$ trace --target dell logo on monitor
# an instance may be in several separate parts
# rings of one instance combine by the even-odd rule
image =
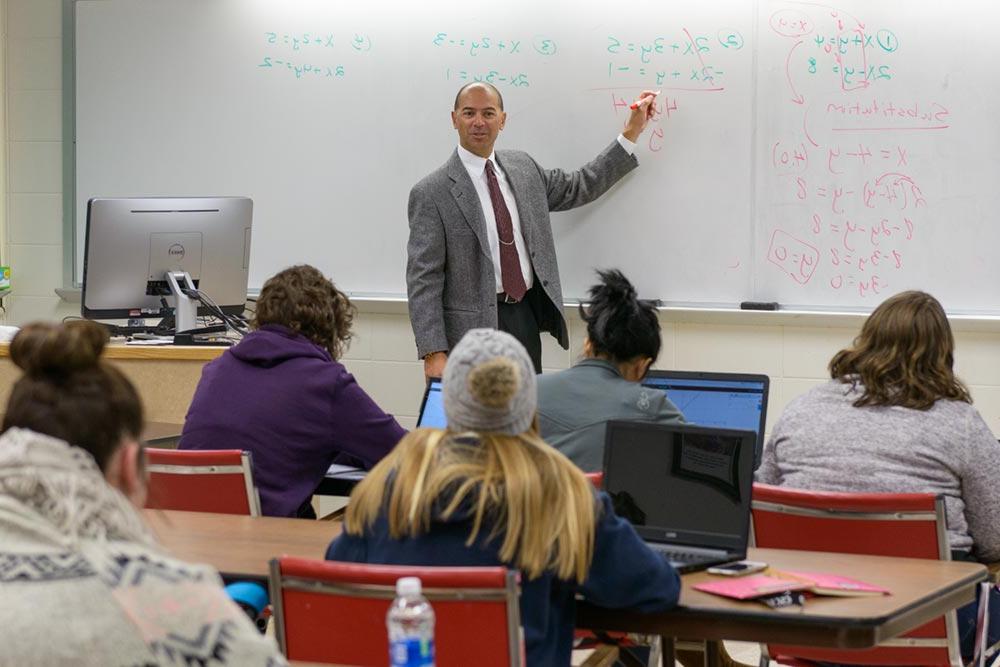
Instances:
[[[677,532],[671,531],[666,531],[664,537],[667,539],[676,539],[678,536]]]
[[[180,244],[175,243],[169,247],[168,251],[168,255],[173,258],[178,259],[182,259],[185,255],[185,251],[184,247]]]

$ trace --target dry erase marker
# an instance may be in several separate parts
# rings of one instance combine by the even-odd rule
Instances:
[[[635,102],[630,105],[630,109],[635,110],[639,108],[639,107],[641,100]],[[654,98],[659,95],[661,91],[656,91],[652,93],[652,97],[654,97]]]

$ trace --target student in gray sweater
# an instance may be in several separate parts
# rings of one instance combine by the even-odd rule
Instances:
[[[584,358],[571,368],[557,373],[542,375],[538,377],[538,413],[541,435],[550,444],[558,449],[585,472],[602,470],[606,421],[613,419],[638,420],[665,423],[684,422],[683,415],[663,392],[643,387],[640,383],[658,356],[661,346],[661,334],[655,303],[638,299],[636,290],[619,270],[598,271],[601,283],[590,288],[590,307],[580,307],[580,314],[587,326],[587,338],[584,344]]]
[[[832,380],[794,399],[785,409],[765,447],[756,482],[812,490],[842,492],[932,493],[944,496],[950,545],[955,559],[1000,562],[1000,487],[996,483],[996,471],[1000,469],[1000,445],[975,408],[966,386],[952,373],[954,341],[944,310],[935,298],[923,292],[909,291],[894,295],[874,310],[851,347],[836,353],[829,365]],[[959,609],[960,630],[964,630],[962,653],[971,655],[976,605]],[[991,623],[989,643],[1000,640],[1000,623]],[[999,597],[991,599],[991,622],[1000,612]]]

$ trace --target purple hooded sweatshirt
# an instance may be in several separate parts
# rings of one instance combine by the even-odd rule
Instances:
[[[179,447],[183,449],[240,449],[252,452],[254,478],[260,494],[262,514],[269,516],[296,516],[300,507],[308,501],[333,460],[371,467],[390,451],[406,432],[393,418],[378,407],[340,362],[334,361],[328,351],[303,336],[279,325],[265,325],[206,365],[187,414]]]

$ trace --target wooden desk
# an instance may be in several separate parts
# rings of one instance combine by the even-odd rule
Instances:
[[[269,517],[253,517],[222,514],[144,509],[143,514],[158,540],[169,552],[180,559],[210,564],[228,578],[238,577],[262,580],[268,577],[268,564],[271,559],[283,555],[322,559],[329,544],[342,530],[339,522]]]
[[[649,614],[602,609],[586,603],[579,604],[577,627],[611,631],[621,630],[661,635],[667,638],[703,639],[712,642],[724,639],[843,648],[867,648],[912,629],[974,599],[976,585],[987,578],[986,566],[972,563],[767,549],[749,549],[748,559],[766,561],[778,569],[831,572],[853,577],[886,587],[893,595],[870,597],[817,597],[809,599],[804,606],[772,610],[761,604],[731,600],[693,590],[693,585],[716,578],[704,572],[682,576],[682,591],[679,606],[668,612]]]
[[[129,346],[116,342],[106,348],[104,357],[112,362],[134,383],[143,402],[147,419],[158,422],[178,424],[183,422],[200,377],[204,364],[220,355],[228,348],[203,346],[167,346],[151,347]],[[20,377],[21,371],[9,360],[9,343],[0,343],[0,406],[6,405],[12,385]]]
[[[974,599],[975,586],[988,577],[986,567],[975,563],[939,561],[750,548],[749,558],[765,561],[779,569],[824,571],[843,574],[883,586],[893,591],[891,596],[865,597],[819,597],[810,599],[805,606],[773,610],[756,603],[735,601],[695,591],[692,586],[713,577],[703,572],[684,575],[679,608],[656,615],[605,609],[582,602],[578,608],[577,627],[614,631],[627,631],[708,641],[710,645],[723,639],[772,642],[843,648],[866,648],[900,634]],[[268,560],[281,554],[322,558],[327,545],[342,529],[339,523],[293,519],[143,510],[162,544],[180,559],[209,563],[227,575],[260,579],[266,577]]]

